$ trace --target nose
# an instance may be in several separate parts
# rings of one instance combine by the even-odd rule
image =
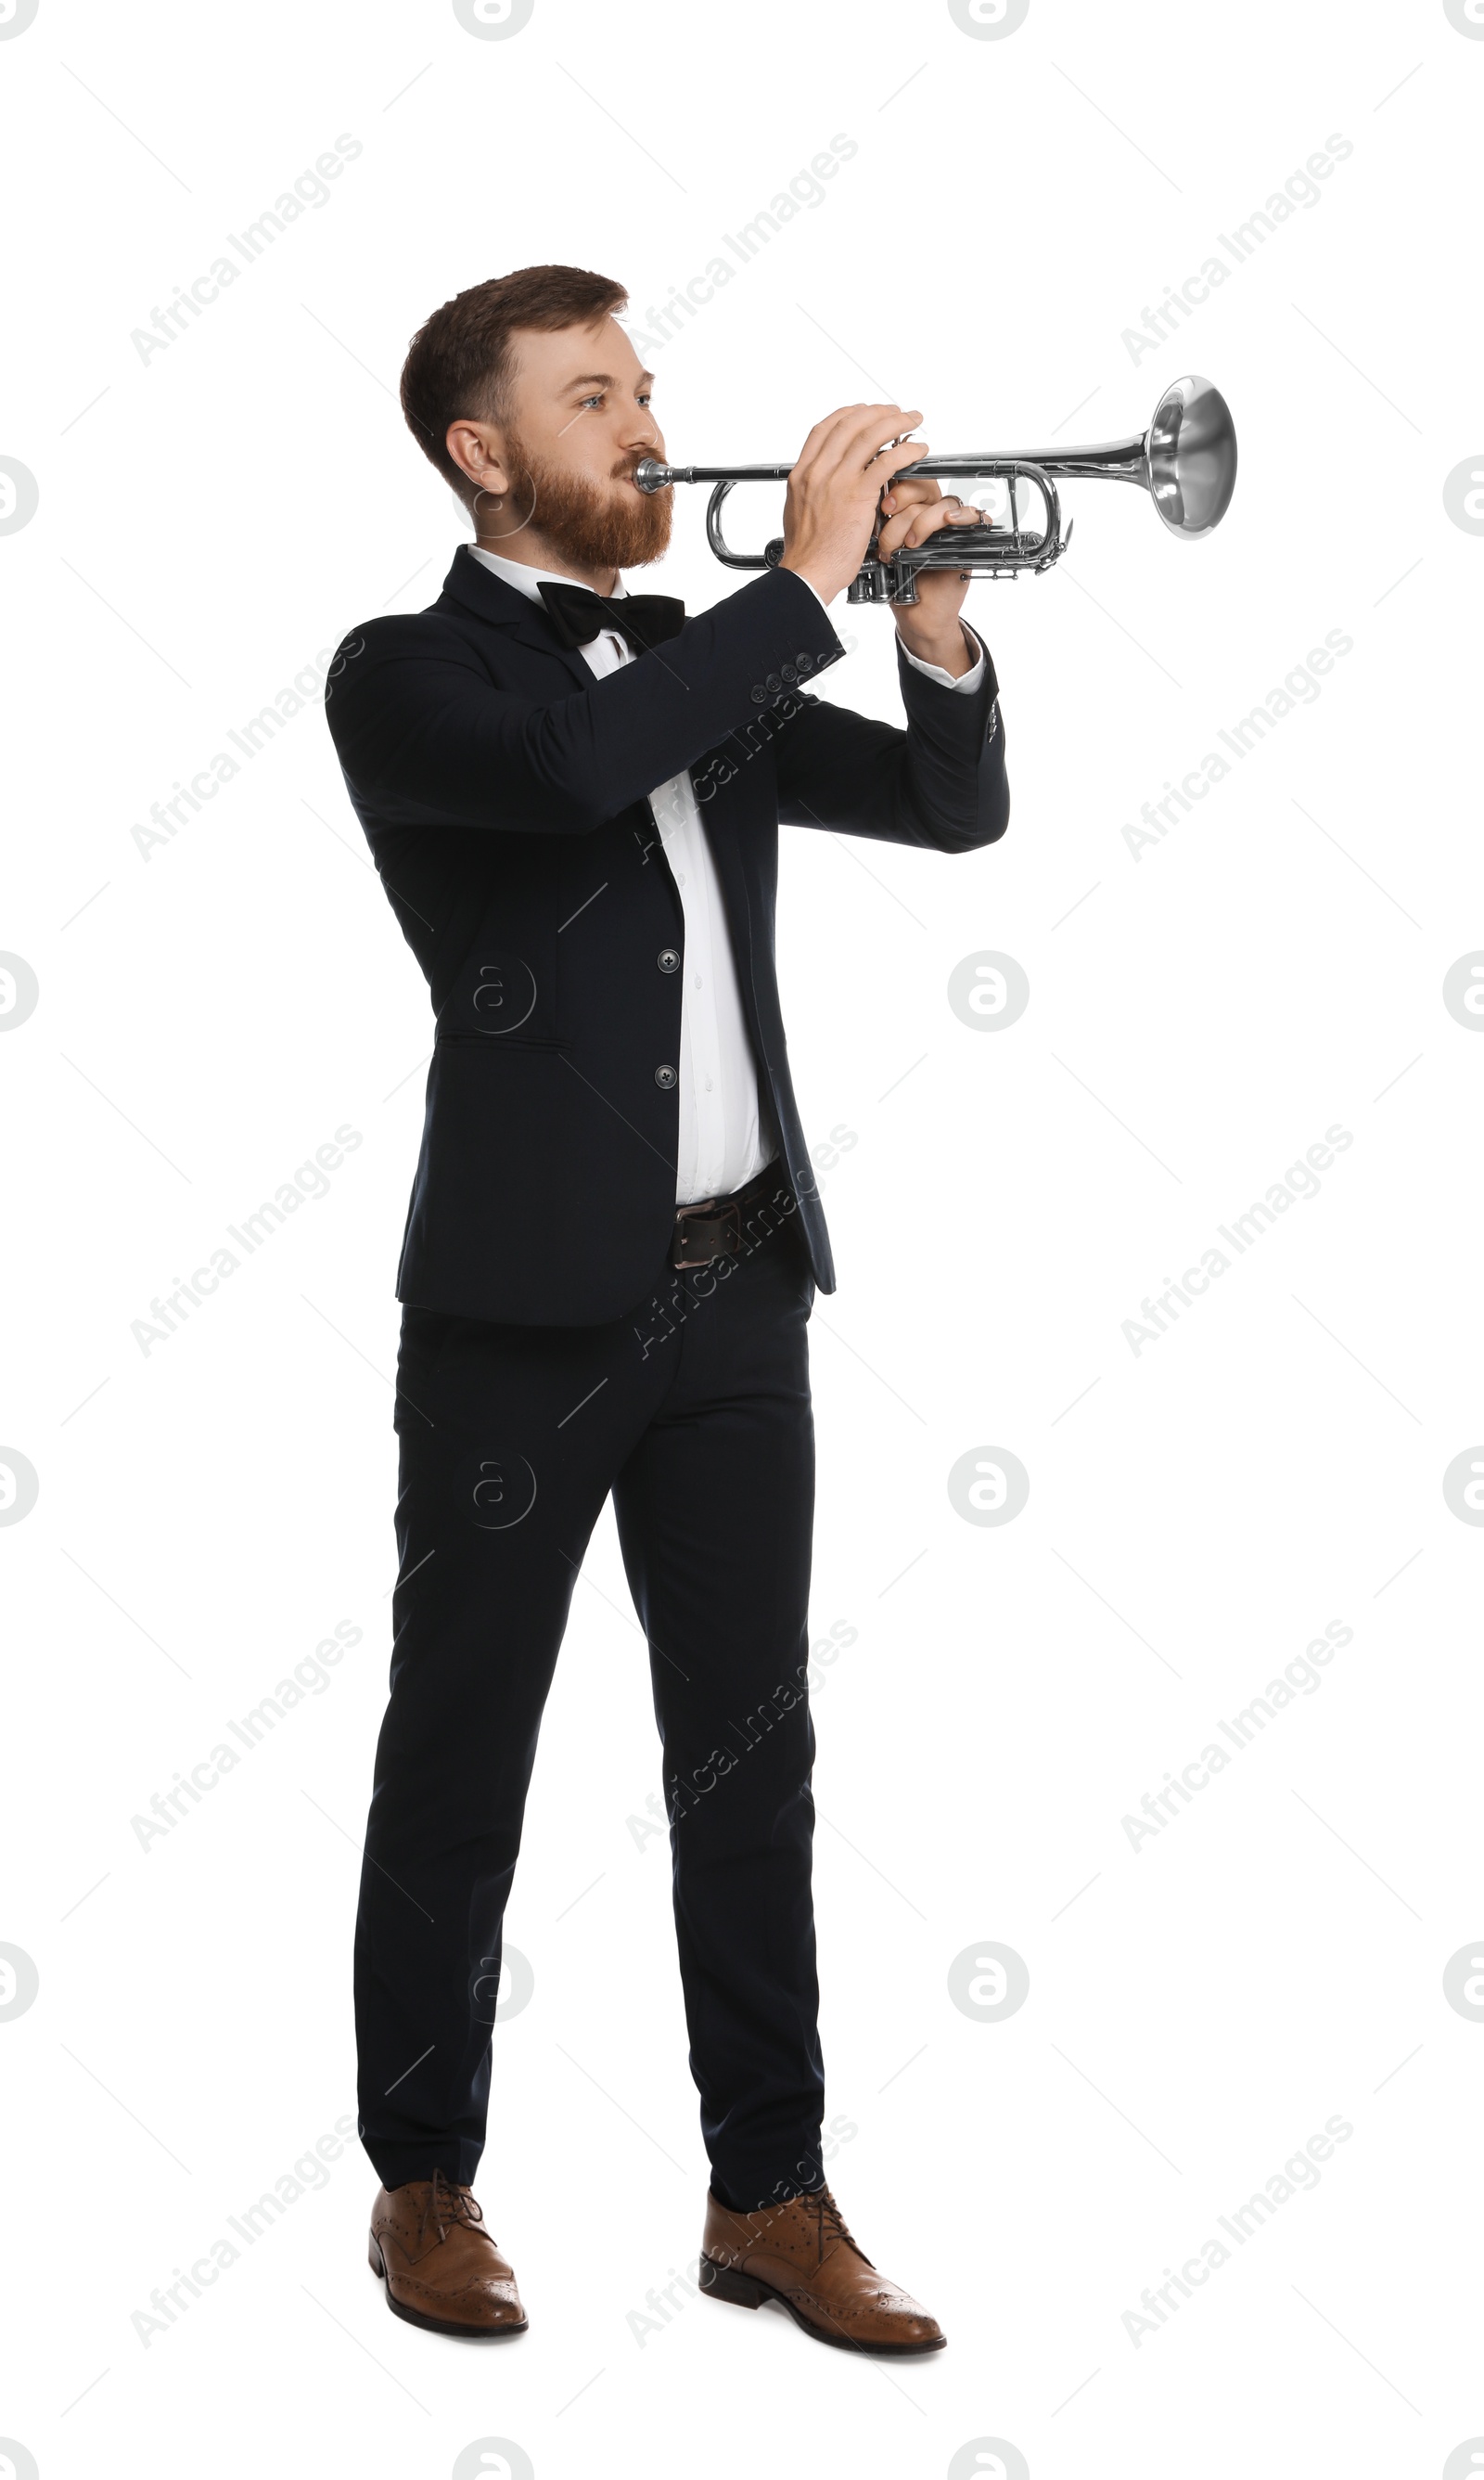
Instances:
[[[626,453],[637,456],[660,452],[659,432],[652,415],[635,406],[631,420],[625,427],[623,442]]]

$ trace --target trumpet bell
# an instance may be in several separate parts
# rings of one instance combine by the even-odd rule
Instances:
[[[1192,375],[1176,380],[1161,398],[1144,443],[1149,493],[1163,522],[1172,532],[1192,539],[1209,534],[1221,520],[1233,496],[1237,471],[1237,444],[1233,419],[1224,399],[1211,381]]]

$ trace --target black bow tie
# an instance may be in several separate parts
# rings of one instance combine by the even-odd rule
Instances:
[[[541,598],[564,644],[575,649],[587,645],[605,629],[620,633],[635,656],[678,634],[686,621],[683,601],[660,595],[630,595],[609,600],[579,584],[543,581],[538,582]]]

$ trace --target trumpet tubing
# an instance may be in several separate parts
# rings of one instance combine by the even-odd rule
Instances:
[[[971,577],[1039,574],[1053,566],[1071,539],[1071,524],[1062,534],[1057,479],[1113,479],[1144,488],[1167,530],[1187,540],[1214,531],[1231,501],[1237,472],[1237,441],[1231,414],[1218,390],[1207,379],[1190,375],[1166,387],[1145,432],[1100,445],[1070,450],[968,452],[904,458],[890,476],[1001,479],[1008,490],[1009,523],[944,529],[922,545],[882,560],[876,554],[879,521],[865,560],[847,593],[852,603],[910,603],[917,600],[916,577],[925,569],[952,569]],[[784,548],[781,536],[768,542],[760,554],[739,554],[727,543],[721,524],[725,501],[737,482],[786,480],[793,468],[787,464],[727,466],[677,465],[644,459],[633,478],[648,493],[678,483],[711,483],[706,519],[708,545],[728,567],[755,570],[777,565]],[[1041,498],[1045,522],[1039,530],[1021,524],[1020,484],[1030,484]]]

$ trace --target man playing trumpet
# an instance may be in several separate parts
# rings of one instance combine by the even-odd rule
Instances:
[[[361,2138],[379,2177],[370,2253],[395,2312],[436,2331],[491,2338],[525,2330],[519,2287],[472,2194],[486,2136],[499,1945],[542,1713],[590,1531],[611,1495],[629,1587],[650,1646],[690,2052],[710,2169],[700,2286],[747,2307],[775,2299],[821,2341],[895,2356],[941,2347],[937,2321],[869,2264],[826,2183],[810,1867],[813,1820],[806,1632],[814,1475],[806,1329],[814,1293],[835,1288],[829,1240],[789,1076],[773,938],[779,823],[968,855],[1004,835],[1010,807],[993,664],[959,616],[966,582],[954,569],[923,573],[916,604],[895,607],[904,728],[855,715],[810,687],[843,652],[831,618],[880,524],[880,555],[980,518],[926,478],[883,484],[919,412],[890,404],[843,406],[813,425],[788,479],[781,560],[700,615],[622,581],[666,551],[674,493],[635,488],[638,461],[666,454],[615,282],[581,270],[539,266],[475,286],[437,310],[411,343],[400,392],[410,428],[474,525],[429,609],[363,623],[333,662],[327,715],[349,792],[394,911],[428,981],[436,1024],[422,1140],[398,1271],[398,1556],[390,1697],[377,1749],[355,1946]],[[620,2182],[599,2164],[594,2216],[622,2227]]]

